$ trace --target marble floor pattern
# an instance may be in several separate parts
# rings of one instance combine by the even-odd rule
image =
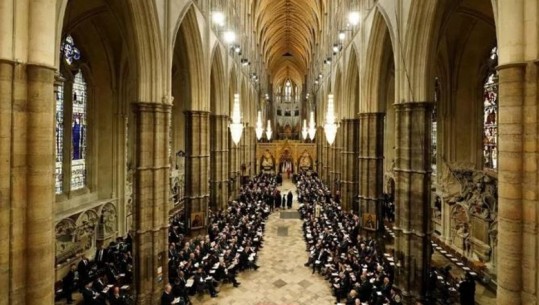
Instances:
[[[243,271],[238,276],[238,280],[242,285],[236,289],[229,284],[220,285],[220,292],[217,298],[210,298],[208,294],[198,295],[191,297],[192,304],[217,305],[293,305],[312,304],[329,305],[335,303],[335,299],[332,295],[328,282],[318,274],[312,275],[312,269],[304,266],[308,257],[302,232],[302,221],[298,219],[282,219],[279,212],[273,212],[266,223],[266,227],[264,247],[259,253],[258,265],[261,267],[256,271]],[[292,189],[294,196],[294,201],[292,210],[296,210],[298,206],[296,199],[295,187],[290,181],[284,180],[281,190],[287,192]]]

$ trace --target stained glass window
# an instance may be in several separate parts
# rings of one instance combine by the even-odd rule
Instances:
[[[64,130],[63,126],[64,96],[64,85],[61,83],[56,86],[56,111],[55,134],[56,149],[55,152],[56,157],[55,168],[55,190],[57,194],[63,193],[63,188],[62,184],[63,180],[63,142]]]
[[[497,47],[494,47],[491,51],[488,63],[488,75],[484,83],[483,98],[483,108],[484,112],[483,123],[483,144],[484,166],[485,168],[496,169],[498,164],[497,163],[498,121],[498,74],[496,69],[498,58]]]
[[[72,36],[68,35],[65,39],[61,46],[61,52],[64,59],[69,65],[72,65],[76,60],[77,62],[80,58],[80,53],[79,49],[75,46]]]
[[[437,166],[437,112],[437,108],[438,102],[440,98],[440,85],[439,80],[436,76],[435,81],[435,88],[434,103],[432,112],[431,131],[431,168],[433,173],[436,173]]]
[[[60,55],[63,60],[62,71],[63,76],[61,80],[67,79],[56,85],[56,149],[55,153],[56,157],[55,176],[56,193],[60,194],[66,191],[64,185],[71,190],[77,190],[85,187],[87,180],[87,170],[86,166],[87,158],[87,84],[82,71],[76,63],[80,60],[81,54],[74,41],[71,36],[67,36],[62,44],[61,48]],[[64,171],[64,168],[70,168],[71,170]],[[62,158],[70,155],[72,158]],[[69,139],[65,142],[64,143],[64,139]],[[71,139],[71,143],[67,142]]]
[[[87,86],[81,71],[79,70],[74,79],[73,86],[72,109],[73,116],[72,119],[72,153],[71,176],[71,189],[74,190],[79,189],[84,187],[86,183],[86,134],[87,108]]]

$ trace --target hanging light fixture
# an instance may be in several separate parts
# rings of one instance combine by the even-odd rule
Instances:
[[[266,136],[268,140],[271,140],[272,134],[272,132],[270,120],[267,121]]]
[[[334,99],[333,94],[329,94],[328,97],[328,103],[326,117],[326,121],[324,125],[324,129],[327,141],[330,146],[332,145],[335,139],[337,131],[339,124],[336,122],[334,110]]]
[[[257,140],[261,140],[261,139],[263,135],[264,130],[262,120],[262,115],[261,111],[258,111],[258,115],[256,125],[255,131],[257,139]]]
[[[308,136],[307,120],[305,119],[304,118],[303,123],[302,134],[303,140],[306,140]]]
[[[233,142],[237,145],[240,142],[244,126],[241,120],[240,101],[239,94],[234,94],[234,100],[233,109],[231,117],[232,122],[229,125]]]
[[[312,140],[310,141],[314,140],[316,133],[316,126],[314,118],[314,111],[311,111],[310,114],[310,118],[308,131],[309,137]]]

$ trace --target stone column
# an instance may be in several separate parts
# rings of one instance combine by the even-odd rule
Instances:
[[[340,192],[341,168],[342,161],[341,158],[341,152],[343,148],[344,136],[344,130],[341,126],[337,131],[335,141],[331,147],[332,152],[331,153],[332,162],[331,163],[332,170],[330,179],[331,184],[329,185],[334,195],[338,189]]]
[[[360,137],[358,162],[359,166],[359,191],[360,211],[376,215],[376,229],[378,230],[383,227],[383,222],[381,210],[381,205],[383,189],[383,150],[384,118],[384,113],[361,113],[359,120]]]
[[[134,259],[135,284],[137,296],[137,304],[158,304],[164,283],[168,282],[168,260],[167,256],[168,234],[168,219],[170,187],[169,188],[170,167],[168,154],[171,108],[170,104],[148,103],[134,103],[136,115],[136,129],[135,151],[136,167],[134,187],[135,222]]]
[[[524,194],[523,189],[526,184],[523,178],[524,174],[524,143],[528,144],[530,150],[538,140],[530,138],[536,135],[536,131],[532,131],[529,135],[524,134],[525,125],[524,118],[524,103],[526,64],[514,64],[499,67],[499,161],[498,177],[499,181],[498,190],[499,217],[498,224],[498,258],[497,267],[498,281],[497,304],[522,304],[522,294],[524,287],[523,279],[525,267],[531,261],[525,261],[526,255],[523,251],[524,243],[523,235],[526,235],[526,252],[535,253],[531,246],[535,243],[535,236],[529,236],[536,228],[528,227],[525,234],[522,224],[528,219],[524,215],[525,208],[530,211],[530,220],[534,219],[535,209],[532,205],[527,206],[525,197],[535,197],[536,185],[527,189],[528,195]],[[525,171],[533,170],[536,174],[536,164],[534,161],[534,166]],[[533,270],[532,279],[537,271]]]
[[[396,116],[396,161],[395,165],[396,199],[396,220],[394,229],[396,236],[395,248],[396,254],[396,284],[403,292],[403,296],[410,301],[425,294],[426,285],[430,263],[430,255],[431,249],[430,245],[431,233],[430,223],[431,169],[430,163],[431,147],[430,137],[431,133],[431,103],[423,102],[410,102],[395,104]]]
[[[205,217],[207,217],[209,198],[209,167],[210,163],[209,138],[209,112],[203,111],[185,111],[186,125],[186,141],[185,145],[186,149],[186,210],[188,217],[194,212],[203,212]]]
[[[50,107],[54,100],[54,79],[55,69],[48,67],[33,65],[27,65],[28,92],[26,108],[27,114],[26,128],[27,142],[15,144],[26,146],[24,153],[26,157],[26,191],[27,195],[26,214],[26,250],[25,254],[26,264],[26,304],[52,304],[54,300],[53,288],[54,280],[54,268],[55,246],[53,222],[55,195],[54,186],[54,164],[55,159],[54,152],[54,107]],[[12,219],[17,222],[21,219]]]
[[[11,241],[10,226],[14,226],[17,224],[12,221],[11,212],[11,195],[12,159],[11,151],[13,138],[11,126],[12,124],[13,86],[14,78],[14,63],[8,62],[0,61],[0,157],[0,195],[0,233],[0,244],[5,246],[0,247],[0,291],[5,292],[4,297],[0,298],[0,305],[7,305],[15,302],[10,303],[12,292],[10,289],[10,263],[11,257],[10,253],[12,248]]]
[[[210,176],[211,186],[210,202],[212,205],[212,209],[223,209],[227,207],[228,193],[228,165],[229,151],[228,146],[229,142],[228,135],[228,125],[229,117],[226,115],[212,115],[210,117],[210,126],[211,130],[210,134],[211,160],[211,172]]]
[[[341,152],[341,157],[342,161],[341,166],[341,196],[342,206],[347,210],[351,210],[355,195],[358,195],[358,148],[359,139],[358,128],[358,119],[344,119],[341,124],[341,128],[343,133],[343,148]]]
[[[238,154],[239,149],[237,145],[232,141],[231,137],[229,137],[229,157],[228,178],[229,182],[228,187],[229,199],[235,199],[237,195],[237,184],[238,186],[237,179],[237,175],[239,170],[238,159],[239,161]]]

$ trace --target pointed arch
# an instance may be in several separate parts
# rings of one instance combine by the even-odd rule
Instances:
[[[189,82],[190,98],[183,107],[187,110],[209,110],[210,106],[206,95],[205,76],[206,67],[204,59],[203,46],[196,11],[194,7],[190,6],[180,24],[174,40],[173,63],[173,69],[187,69],[187,75]],[[175,67],[175,63],[180,65]]]
[[[380,103],[380,99],[379,94],[383,85],[382,74],[385,73],[384,68],[384,59],[391,55],[391,59],[394,63],[394,45],[391,41],[388,23],[380,11],[377,8],[374,14],[373,24],[366,54],[366,61],[365,74],[363,78],[363,93],[359,107],[359,112],[378,112],[385,108]]]
[[[359,110],[359,70],[357,54],[355,47],[352,47],[350,50],[345,79],[343,88],[346,88],[346,97],[343,96],[344,108],[343,106],[342,117],[354,118],[357,114]]]
[[[214,114],[222,115],[227,113],[228,111],[227,103],[225,103],[227,95],[225,89],[225,74],[224,70],[222,53],[220,44],[216,44],[212,52],[211,71],[211,75],[210,79],[211,84],[210,89],[210,111]]]

